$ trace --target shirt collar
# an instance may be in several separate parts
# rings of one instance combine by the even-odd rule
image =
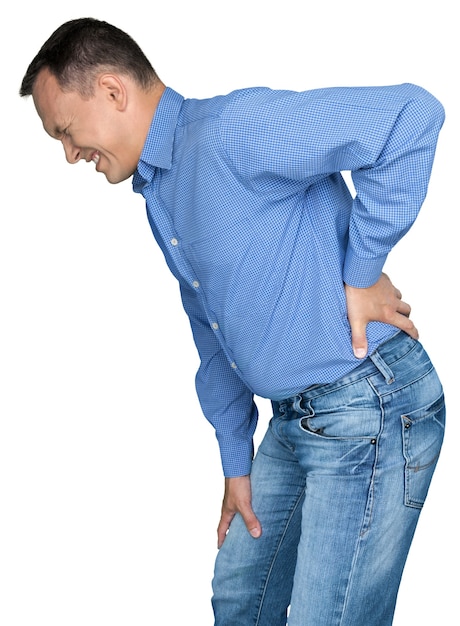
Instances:
[[[155,168],[170,169],[172,162],[173,143],[179,115],[184,99],[185,98],[167,86],[159,102],[153,118],[150,127],[137,168],[134,174],[133,181],[133,191],[140,193],[147,182],[150,183],[153,179]]]

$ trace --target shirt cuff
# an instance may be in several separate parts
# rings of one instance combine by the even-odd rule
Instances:
[[[220,452],[224,476],[228,478],[249,475],[251,471],[254,449],[252,440],[246,441],[224,438],[226,439],[219,439]]]
[[[371,286],[377,282],[381,275],[387,256],[387,255],[375,258],[361,258],[357,256],[349,249],[348,250],[345,259],[343,273],[343,280],[348,285],[359,288],[366,288]]]

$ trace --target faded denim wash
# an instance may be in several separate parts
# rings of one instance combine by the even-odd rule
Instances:
[[[216,626],[327,626],[391,626],[400,580],[418,519],[426,497],[443,441],[445,417],[443,390],[431,361],[420,343],[401,332],[382,345],[354,371],[334,383],[314,386],[303,393],[273,404],[274,415],[254,461],[251,475],[254,511],[262,523],[262,538],[252,539],[239,516],[234,519],[216,561],[213,603]]]

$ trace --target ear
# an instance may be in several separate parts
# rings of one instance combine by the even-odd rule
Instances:
[[[119,111],[125,110],[128,102],[128,89],[123,78],[117,75],[116,74],[105,74],[101,74],[98,79],[97,84],[102,93],[103,97],[107,98],[115,107]]]

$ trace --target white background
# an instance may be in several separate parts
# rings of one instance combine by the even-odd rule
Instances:
[[[458,625],[458,582],[459,548],[456,513],[458,486],[455,444],[459,436],[455,403],[457,332],[458,247],[456,194],[458,133],[458,22],[451,1],[421,2],[413,0],[301,2],[174,0],[167,2],[100,2],[58,3],[45,1],[7,3],[2,19],[0,262],[0,624],[4,626],[94,626],[211,625],[210,588],[223,483],[214,432],[202,416],[193,390],[197,357],[175,284],[150,233],[142,197],[132,193],[130,181],[112,187],[90,164],[67,165],[61,146],[43,133],[31,99],[21,100],[16,93],[28,64],[51,32],[67,19],[89,16],[105,19],[131,34],[144,50],[164,82],[187,97],[208,97],[240,87],[261,85],[299,90],[340,85],[373,85],[416,82],[434,93],[443,102],[448,117],[441,135],[429,193],[417,223],[392,254],[385,269],[413,307],[413,317],[444,382],[448,405],[448,424],[445,445],[405,571],[394,625]],[[261,401],[260,435],[269,417],[268,401]]]

